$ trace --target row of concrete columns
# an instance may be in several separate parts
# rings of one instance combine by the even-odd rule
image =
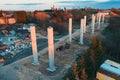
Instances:
[[[110,14],[108,13],[97,13],[96,17],[97,17],[98,29],[100,29],[100,25],[101,21],[103,24],[105,21],[105,16]]]
[[[48,35],[48,45],[49,59],[49,68],[48,66],[47,70],[52,71],[52,72],[56,70],[56,67],[54,65],[54,41],[53,32],[53,28],[52,27],[48,27],[47,29]],[[36,34],[36,33],[34,24],[33,26],[32,24],[30,28],[31,34],[31,40],[32,44],[33,58],[33,63],[31,64],[38,65],[39,64],[37,50]],[[80,27],[80,40],[79,42],[82,46],[83,44],[83,33],[87,32],[86,31],[86,17],[85,15],[83,20],[82,18],[81,20],[80,24],[81,22]],[[69,18],[69,42],[72,42],[72,18]],[[92,25],[91,30],[92,28],[91,33],[94,34],[95,20],[95,16],[93,13],[92,18],[92,23],[91,27]],[[101,17],[100,13],[98,16],[97,14],[97,20],[99,25],[100,25]],[[103,19],[104,21],[104,18]]]
[[[46,69],[52,72],[56,70],[55,66],[54,65],[54,41],[53,32],[53,28],[52,27],[48,27],[47,31],[48,33],[48,45],[49,59],[49,67]],[[31,33],[31,41],[32,45],[33,57],[33,63],[31,64],[35,65],[38,65],[39,64],[38,57],[37,46],[36,39],[36,35],[35,26],[31,25],[30,29]]]
[[[83,44],[83,33],[87,32],[86,31],[86,17],[85,15],[83,20],[82,18],[81,20],[80,24],[81,22],[80,29],[80,42],[78,43]],[[72,42],[72,18],[69,18],[69,42]]]
[[[84,16],[84,18],[80,20],[80,41],[79,42],[82,46],[84,44],[83,41],[83,33],[86,33],[86,18],[88,17]]]
[[[80,27],[80,40],[79,42],[82,46],[83,44],[83,33],[87,32],[86,31],[86,17],[85,15],[83,19],[81,19],[81,20],[80,24],[81,22]],[[105,15],[109,15],[105,13],[106,14],[102,13],[99,13],[101,14],[97,14],[97,17],[98,29],[100,29],[101,19],[102,16],[102,21],[104,24]],[[95,25],[96,19],[94,14],[92,14],[92,18],[91,27],[91,34],[94,35]],[[69,36],[70,40],[71,43],[72,37],[71,32],[70,32]],[[72,20],[70,23],[71,18],[69,21],[69,24],[72,24]],[[69,26],[70,30],[71,30],[71,26]]]

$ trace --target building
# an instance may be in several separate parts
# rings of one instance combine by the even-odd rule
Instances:
[[[97,76],[97,80],[120,80],[120,64],[115,62],[111,60],[106,60],[100,67],[100,68],[97,73],[96,78]]]
[[[2,11],[1,13],[0,20],[0,24],[12,24],[16,23],[16,19],[14,17],[13,13],[7,14],[7,13]]]

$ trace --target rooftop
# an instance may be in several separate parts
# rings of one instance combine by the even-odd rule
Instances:
[[[106,60],[100,67],[99,72],[100,72],[109,76],[115,79],[120,79],[120,64],[111,60]]]

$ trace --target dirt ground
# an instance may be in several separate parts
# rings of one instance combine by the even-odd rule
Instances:
[[[49,61],[48,56],[48,52],[42,53],[43,54],[39,55],[39,59],[40,63],[39,65],[32,65],[32,61],[33,61],[32,57],[30,57],[21,61],[17,62],[3,68],[6,68],[6,71],[9,70],[9,66],[12,72],[13,71],[15,72],[10,74],[14,74],[16,76],[17,80],[63,80],[64,75],[66,74],[70,67],[74,64],[76,59],[78,56],[83,54],[85,50],[87,50],[88,49],[91,42],[90,42],[92,38],[93,37],[100,34],[100,30],[96,30],[95,33],[95,35],[91,35],[91,30],[92,29],[88,28],[86,33],[84,33],[84,45],[80,45],[79,42],[79,35],[73,37],[75,38],[73,40],[71,44],[70,42],[70,47],[69,49],[65,49],[61,51],[56,51],[55,49],[55,54],[54,56],[55,60],[54,59],[55,63],[56,70],[53,72],[51,72],[47,70],[49,62],[47,61]],[[4,76],[10,75],[6,73],[8,72],[3,72],[6,74],[0,73],[0,77],[1,76],[5,75]],[[104,24],[103,23],[101,30],[103,30],[106,25]],[[4,71],[1,67],[0,71]],[[64,42],[62,42],[59,44],[64,44]],[[5,80],[5,79],[3,76],[3,80]]]

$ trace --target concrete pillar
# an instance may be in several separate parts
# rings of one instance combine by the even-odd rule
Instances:
[[[54,41],[53,32],[53,28],[52,27],[48,27],[47,29],[48,33],[48,45],[49,59],[49,68],[48,66],[47,70],[52,72],[56,70],[55,66],[54,65]]]
[[[83,25],[84,19],[81,19],[80,32],[80,42],[79,42],[82,46],[83,44],[83,27],[84,23]]]
[[[98,24],[99,20],[99,12],[96,16],[96,21]]]
[[[92,16],[92,25],[90,26],[92,26],[91,30],[92,28],[91,33],[94,34],[94,30],[95,24],[95,17],[93,13]]]
[[[31,35],[31,40],[32,46],[33,58],[34,60],[32,64],[34,65],[38,65],[39,64],[38,60],[37,47],[36,37],[36,33],[35,26],[31,25],[30,27]]]
[[[86,30],[86,16],[84,16],[84,27],[83,31],[85,34]]]
[[[105,17],[104,13],[102,16],[102,23],[104,23]]]
[[[72,42],[72,18],[69,18],[69,42]]]
[[[101,17],[101,12],[99,15],[98,25],[98,29],[100,29]]]

